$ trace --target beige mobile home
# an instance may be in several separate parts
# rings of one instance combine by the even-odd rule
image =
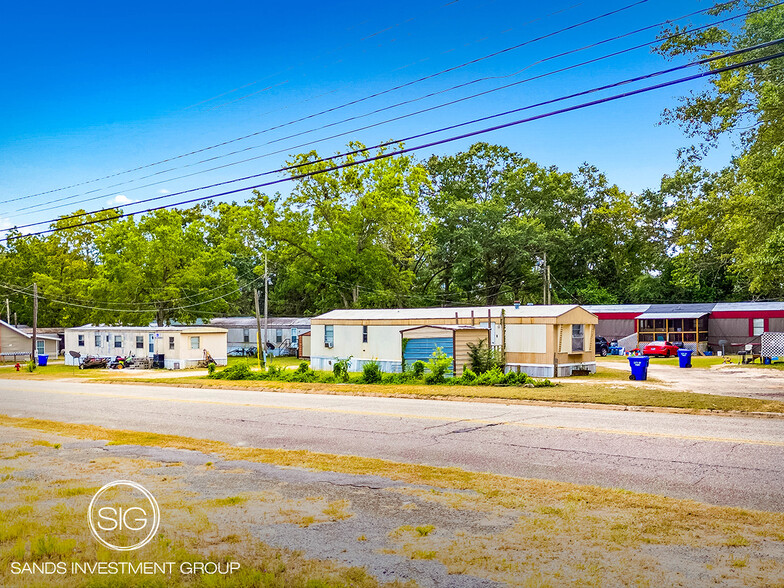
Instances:
[[[29,359],[32,351],[32,335],[24,332],[1,320],[0,321],[0,362],[10,362],[25,361]],[[59,337],[55,335],[37,334],[36,339],[36,355],[48,355],[51,359],[58,358]]]
[[[196,366],[199,361],[203,359],[205,349],[219,365],[227,365],[227,330],[221,328],[201,326],[135,327],[126,326],[87,325],[65,330],[65,360],[67,365],[77,365],[81,359],[73,357],[72,351],[78,353],[80,357],[91,356],[109,357],[122,356],[148,357],[153,358],[158,356],[166,369],[182,369]]]
[[[453,358],[454,373],[460,375],[467,361],[467,343],[486,339],[487,343],[503,353],[507,371],[523,371],[534,377],[570,376],[574,369],[595,370],[594,340],[597,317],[578,305],[521,306],[453,308],[334,310],[311,320],[311,366],[318,370],[330,370],[336,360],[352,357],[350,369],[359,371],[368,361],[377,361],[385,372],[401,371],[403,364],[429,357],[437,347]]]

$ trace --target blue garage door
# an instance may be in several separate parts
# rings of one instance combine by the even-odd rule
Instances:
[[[438,346],[445,354],[454,358],[453,338],[449,337],[441,338],[409,339],[406,345],[404,357],[407,370],[415,362],[419,360],[424,362],[428,362]],[[448,375],[452,376],[452,367],[449,368]]]

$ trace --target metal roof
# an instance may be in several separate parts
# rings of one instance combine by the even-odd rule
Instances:
[[[470,325],[423,325],[402,329],[401,332],[429,328],[441,329],[454,331],[459,330],[480,330],[485,331],[489,330],[486,327],[482,327]]]
[[[21,335],[29,339],[32,339],[32,333],[28,334],[17,328],[9,324],[4,321],[0,320],[0,325],[4,326]],[[36,338],[41,339],[54,340],[59,341],[59,337],[56,335],[45,334],[37,333]]]
[[[406,308],[402,309],[337,309],[312,318],[320,320],[421,320],[426,321],[434,319],[454,319],[457,312],[458,317],[470,319],[472,310],[476,319],[480,320],[487,317],[489,311],[491,317],[497,318],[501,316],[501,310],[505,311],[507,317],[555,317],[560,316],[573,309],[578,308],[578,305],[551,305],[547,306],[539,305],[521,305],[517,309],[513,306],[455,307]]]
[[[769,301],[767,302],[746,302],[724,303],[718,303],[714,306],[713,310],[717,312],[726,312],[730,311],[734,312],[743,311],[784,311],[784,301]]]
[[[697,319],[711,313],[707,312],[647,312],[642,314],[637,317],[637,320],[652,319]]]
[[[168,332],[186,332],[190,333],[199,332],[207,333],[211,332],[218,333],[226,333],[226,329],[210,326],[192,325],[194,326],[119,326],[86,324],[81,326],[66,329],[66,331],[123,331]]]
[[[248,317],[221,317],[212,319],[208,322],[212,326],[218,326],[224,328],[251,328],[256,329],[257,324],[255,315]],[[269,328],[309,328],[311,318],[295,317],[268,317],[268,324]],[[261,321],[263,326],[264,319],[262,317]]]
[[[598,313],[634,313],[636,312],[641,313],[647,311],[651,305],[647,304],[620,304],[618,305],[583,305],[583,308],[595,314]]]

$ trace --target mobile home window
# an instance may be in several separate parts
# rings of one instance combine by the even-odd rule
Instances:
[[[78,336],[78,346],[82,347],[83,346],[85,345],[84,337],[85,336],[81,334],[79,335]]]
[[[101,347],[102,339],[100,334],[95,334],[94,337],[94,342],[96,347]]]
[[[295,346],[297,345],[298,337],[297,331],[294,327],[291,330],[291,337],[292,345]]]
[[[120,335],[115,335],[114,338],[114,347],[117,348],[122,348],[122,336]]]
[[[137,335],[135,339],[136,339],[136,345],[135,345],[137,349],[143,349],[144,347],[144,337],[141,335]]]
[[[276,343],[281,343],[283,339],[283,334],[282,329],[276,329]]]
[[[243,342],[246,343],[250,342],[250,333],[249,329],[243,329]]]
[[[753,336],[757,336],[761,335],[764,331],[764,318],[753,318]]]
[[[334,346],[334,325],[325,325],[324,330],[324,341],[325,347],[330,347],[330,348]]]
[[[175,346],[175,338],[171,336],[169,338],[169,350],[174,350]]]
[[[40,355],[44,355],[46,354],[45,345],[45,341],[43,340],[38,340],[37,338],[36,342],[37,354]]]
[[[574,324],[576,325],[572,325],[572,352],[584,352],[584,325],[578,324],[580,325]]]
[[[190,336],[190,345],[191,349],[199,349],[200,347],[200,337],[196,336],[192,336],[191,338]]]
[[[367,344],[368,340],[368,327],[363,325],[362,330],[362,342]]]

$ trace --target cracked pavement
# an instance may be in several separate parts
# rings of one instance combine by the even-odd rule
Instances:
[[[297,449],[381,458],[402,462],[461,467],[469,470],[621,488],[717,504],[776,511],[784,510],[781,488],[784,477],[784,419],[696,415],[527,405],[508,405],[416,399],[361,397],[309,394],[52,381],[0,381],[0,413],[15,417],[30,417],[219,440],[239,446]]]

